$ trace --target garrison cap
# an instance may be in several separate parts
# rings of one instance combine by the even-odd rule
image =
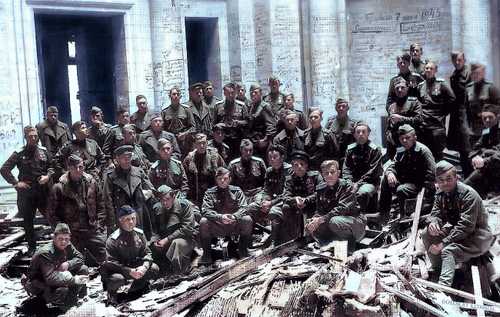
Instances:
[[[133,150],[134,149],[132,145],[123,145],[114,150],[114,155],[117,156],[124,154],[132,154]]]
[[[402,77],[397,77],[394,82],[394,87],[403,86],[401,85],[408,86],[408,84],[406,80]]]
[[[309,154],[304,151],[300,150],[296,150],[292,152],[291,157],[292,160],[298,159],[302,160],[306,162],[309,162],[310,158]]]
[[[94,115],[99,113],[102,112],[102,109],[96,106],[92,106],[91,110],[91,114],[93,114]]]
[[[68,158],[67,160],[67,164],[70,166],[75,166],[82,162],[84,160],[81,157],[75,154],[71,154]]]
[[[213,88],[213,84],[212,81],[208,80],[204,82],[203,83],[203,88],[208,88],[206,87],[212,86]]]
[[[268,80],[269,83],[272,82],[280,81],[278,77],[274,75],[271,75]]]
[[[255,83],[250,86],[250,90],[249,91],[251,92],[258,89],[260,90],[261,88],[260,84],[256,83]]]
[[[54,233],[55,235],[60,234],[71,234],[71,232],[69,226],[65,223],[58,223],[55,228],[54,231]]]
[[[448,171],[453,168],[454,168],[454,165],[453,165],[447,161],[443,160],[441,160],[436,164],[436,168],[435,170],[436,176],[438,176]]]
[[[204,88],[203,84],[199,82],[195,82],[197,83],[192,83],[194,84],[190,85],[189,90],[202,89]]]
[[[161,185],[157,190],[157,196],[160,197],[165,196],[163,195],[169,194],[174,192],[176,191],[167,185]]]
[[[404,135],[413,131],[415,131],[415,130],[411,125],[407,124],[403,124],[403,125],[399,127],[397,132],[398,136]]]
[[[58,108],[54,106],[49,106],[47,109],[47,113],[58,113]]]
[[[150,119],[152,120],[158,118],[162,118],[161,113],[159,112],[155,112],[151,114]]]
[[[336,101],[336,105],[343,103],[348,103],[347,99],[341,98],[337,98]]]
[[[235,89],[236,87],[235,83],[233,82],[229,82],[225,84],[224,87],[225,88],[231,88]]]
[[[120,218],[124,216],[126,216],[136,212],[134,208],[133,208],[129,205],[124,205],[119,208],[118,207],[117,213],[117,217]]]
[[[497,115],[500,113],[500,107],[498,105],[492,104],[484,104],[481,112],[491,112]]]

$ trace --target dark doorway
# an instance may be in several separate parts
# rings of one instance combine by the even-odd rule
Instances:
[[[202,82],[206,80],[210,80],[214,83],[215,93],[220,96],[221,90],[220,50],[219,41],[218,18],[191,18],[185,17],[186,40],[188,64],[188,73],[190,85],[196,82]]]
[[[59,108],[59,119],[69,125],[78,119],[89,121],[90,108],[94,105],[102,107],[107,122],[114,122],[114,117],[116,97],[115,80],[115,68],[116,50],[119,26],[123,27],[123,16],[103,17],[75,16],[38,14],[35,17],[37,40],[37,48],[42,90],[45,110],[48,106],[55,105]]]

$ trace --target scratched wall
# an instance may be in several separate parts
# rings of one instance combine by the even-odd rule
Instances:
[[[430,58],[437,61],[439,65],[438,76],[448,78],[453,66],[449,61],[449,54],[452,46],[450,5],[448,0],[429,0],[416,2],[387,0],[353,0],[347,2],[348,22],[347,30],[349,59],[348,76],[351,106],[351,114],[369,122],[372,127],[372,134],[379,144],[382,136],[380,116],[385,115],[385,104],[389,80],[398,72],[396,65],[395,58],[404,49],[408,49],[411,42],[421,42],[424,50],[424,58]]]

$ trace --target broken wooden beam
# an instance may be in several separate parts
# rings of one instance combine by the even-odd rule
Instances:
[[[480,279],[478,267],[474,265],[472,266],[471,267],[471,271],[472,275],[474,292],[475,302],[477,306],[479,307],[483,305],[483,299],[482,295]],[[478,308],[477,311],[477,317],[485,317],[484,310],[480,308]]]
[[[13,233],[4,238],[0,240],[0,250],[3,249],[4,249],[13,243],[24,238],[25,234],[24,230],[20,230],[20,231]]]

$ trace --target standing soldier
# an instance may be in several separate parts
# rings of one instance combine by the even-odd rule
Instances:
[[[340,157],[339,158],[339,162],[342,167],[343,164],[344,156],[348,145],[352,144],[354,142],[353,129],[356,121],[351,118],[348,114],[349,108],[349,104],[347,100],[339,97],[336,101],[335,110],[336,108],[337,115],[329,118],[326,125],[326,129],[331,131],[335,134],[339,148]]]
[[[205,81],[203,84],[203,91],[204,101],[211,111],[212,110],[217,102],[221,101],[221,99],[214,95],[213,87],[213,83],[210,81]]]
[[[213,126],[213,139],[209,140],[208,143],[208,147],[215,148],[224,160],[225,162],[229,162],[229,153],[230,149],[228,145],[224,142],[225,137],[224,130],[224,123],[218,123]]]
[[[47,149],[52,158],[54,158],[59,149],[72,138],[72,136],[68,126],[64,123],[58,120],[58,110],[55,106],[51,106],[47,108],[47,118],[42,122],[36,125],[36,127],[41,144]]]
[[[84,162],[80,156],[71,153],[67,160],[68,171],[61,176],[58,183],[54,185],[52,189],[48,206],[49,221],[54,227],[58,222],[63,222],[69,225],[72,233],[71,240],[76,249],[85,254],[85,248],[89,251],[91,258],[90,262],[99,265],[105,260],[106,220],[106,213],[104,209],[104,202],[101,190],[97,182],[91,175],[84,172]]]
[[[163,120],[159,113],[153,113],[152,118],[150,129],[144,132],[139,136],[139,140],[138,142],[141,146],[146,156],[150,162],[154,162],[159,159],[158,150],[158,142],[161,138],[169,140],[171,142],[173,149],[173,157],[180,160],[182,156],[182,154],[175,135],[173,133],[169,132],[163,130]]]
[[[128,292],[137,292],[146,290],[150,280],[156,279],[159,274],[159,268],[153,261],[151,250],[148,246],[148,240],[142,230],[136,227],[137,221],[137,215],[134,209],[128,205],[122,205],[117,211],[117,216],[119,223],[119,228],[110,235],[106,242],[106,247],[107,259],[101,267],[101,273],[104,290],[107,290],[109,301],[113,304],[118,304],[117,292],[120,287],[127,284],[131,279],[132,283]]]
[[[45,214],[49,189],[49,182],[54,172],[50,165],[51,157],[47,150],[43,147],[38,145],[38,138],[37,129],[31,126],[24,127],[24,137],[26,140],[26,145],[15,151],[13,153],[1,167],[0,172],[3,177],[9,184],[13,185],[17,192],[17,203],[18,209],[23,218],[23,225],[25,232],[25,236],[28,243],[28,254],[33,254],[36,248],[36,242],[33,225],[33,222],[37,209],[43,214]],[[19,173],[17,179],[12,173],[13,167],[17,167]]]
[[[323,111],[317,108],[311,108],[309,114],[309,118],[310,128],[304,131],[304,151],[310,155],[310,170],[319,170],[321,164],[324,160],[336,158],[341,155],[338,152],[338,146],[336,138],[332,132],[325,129],[321,126],[323,115]]]
[[[146,97],[142,95],[137,95],[136,98],[137,111],[130,116],[130,123],[134,125],[138,134],[148,129],[151,122],[151,118]]]
[[[238,250],[241,258],[248,256],[248,248],[251,242],[253,224],[251,216],[246,215],[246,200],[243,191],[238,187],[230,185],[231,180],[230,171],[223,167],[218,167],[215,178],[217,185],[207,190],[203,199],[202,210],[202,217],[200,221],[200,239],[203,250],[203,255],[199,262],[206,266],[213,262],[211,255],[211,242],[212,238],[235,234],[239,235],[239,243]]]
[[[420,74],[421,76],[425,78],[426,74],[425,73],[425,64],[426,64],[422,59],[423,50],[422,46],[418,43],[412,43],[410,46],[411,63],[410,67],[410,71],[416,73]]]
[[[188,198],[199,207],[201,207],[204,193],[211,187],[215,186],[215,175],[218,168],[225,166],[225,162],[216,149],[207,147],[207,136],[202,133],[198,133],[195,137],[194,150],[187,155],[183,162],[184,169],[187,175],[189,188]]]
[[[397,57],[397,65],[399,69],[399,74],[391,78],[388,93],[386,105],[386,110],[398,99],[397,94],[395,87],[395,84],[400,81],[400,78],[402,78],[407,82],[408,90],[408,96],[415,97],[419,97],[418,84],[424,80],[420,74],[413,72],[411,72],[409,67],[411,62],[411,56],[407,53],[405,53]]]
[[[138,143],[136,135],[136,130],[135,126],[131,124],[128,124],[123,127],[123,136],[124,138],[122,144],[125,145],[129,145],[133,147],[132,156],[132,166],[138,167],[142,169],[147,173],[151,165],[151,163],[148,159],[142,148]]]
[[[422,142],[429,147],[436,160],[441,160],[443,156],[443,151],[446,145],[446,140],[445,117],[450,113],[455,101],[455,96],[449,85],[444,79],[436,78],[436,74],[438,69],[437,65],[433,61],[428,61],[425,66],[425,81],[419,84],[420,95],[419,99],[422,104],[423,125],[422,130]]]
[[[262,100],[262,91],[260,85],[256,84],[251,84],[250,89],[251,101],[249,105],[249,117],[248,124],[249,138],[251,139],[257,154],[260,158],[265,157],[266,151],[276,132],[276,122],[275,117],[270,107],[271,106]]]
[[[273,142],[274,145],[281,146],[285,151],[285,161],[290,163],[292,153],[296,150],[304,150],[304,131],[297,128],[298,121],[298,117],[296,113],[291,111],[287,109],[285,117],[285,129],[280,132],[274,137]]]
[[[281,132],[285,127],[285,120],[287,109],[297,114],[299,120],[297,125],[299,129],[304,130],[308,129],[308,121],[303,111],[299,110],[294,107],[295,98],[293,93],[287,93],[285,96],[284,105],[281,109],[280,108],[276,117],[277,123],[277,133]]]
[[[157,193],[160,199],[160,203],[155,204],[154,211],[152,216],[154,233],[151,246],[154,256],[160,259],[161,262],[168,261],[167,265],[170,267],[170,271],[175,274],[189,272],[191,255],[195,245],[194,238],[195,225],[194,214],[190,203],[184,199],[177,198],[179,195],[170,187],[166,185],[162,185],[158,189]]]
[[[200,83],[196,83],[191,85],[189,89],[189,96],[190,98],[187,104],[193,114],[195,127],[194,132],[199,133],[203,133],[207,135],[207,136],[211,135],[212,127],[214,123],[213,118],[212,109],[207,105],[203,99],[203,85]]]
[[[117,125],[112,126],[109,130],[106,136],[103,148],[102,149],[107,158],[111,160],[114,152],[119,146],[123,145],[123,132],[122,130],[125,125],[130,123],[130,118],[128,109],[123,108],[118,109],[116,114],[117,120]]]
[[[236,82],[235,84],[236,94],[236,100],[238,100],[244,103],[248,112],[250,111],[250,104],[251,100],[250,99],[246,97],[246,89],[244,84],[240,82]]]
[[[270,104],[272,111],[276,116],[279,110],[280,109],[284,107],[285,94],[281,93],[279,88],[281,84],[279,79],[278,78],[274,76],[270,76],[268,80],[268,84],[270,89],[270,93],[268,95],[264,96],[264,101]]]
[[[91,109],[91,121],[89,129],[89,138],[95,140],[101,149],[103,149],[106,135],[111,127],[112,126],[104,122],[103,112],[98,106],[93,106]]]

